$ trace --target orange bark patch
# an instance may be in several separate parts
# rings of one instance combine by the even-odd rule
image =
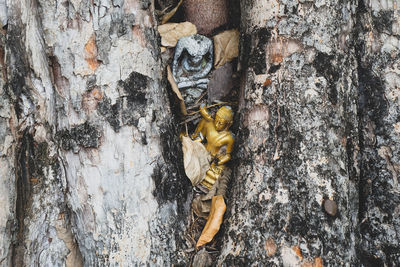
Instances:
[[[97,59],[97,49],[95,37],[95,34],[93,34],[85,45],[85,59],[88,63],[91,70],[94,71],[98,68],[99,64],[99,62]]]
[[[269,79],[266,79],[264,83],[264,86],[270,86],[272,83],[273,82]]]
[[[279,37],[280,38],[275,38],[270,41],[267,46],[267,55],[269,63],[276,64],[278,64],[282,62],[284,58],[289,56],[294,53],[302,50],[303,48],[302,43],[294,39]]]
[[[58,218],[58,220],[64,220],[65,218],[65,213],[63,212],[61,213],[59,213]]]
[[[132,28],[132,32],[135,37],[137,37],[137,41],[138,40],[140,45],[144,48],[146,46],[145,37],[142,30],[141,29],[138,25],[136,25]]]
[[[103,92],[99,89],[98,88],[94,88],[92,91],[84,93],[83,96],[82,101],[82,105],[84,109],[84,110],[88,112],[93,111],[97,108],[98,102],[102,100],[103,98]]]
[[[269,257],[273,256],[276,252],[277,251],[277,247],[273,238],[270,237],[267,241],[266,239],[265,245],[265,249],[267,253],[268,258]]]
[[[323,267],[323,261],[321,257],[317,257],[316,259],[315,257],[314,263],[314,267]]]
[[[314,267],[314,265],[312,261],[306,261],[302,263],[301,266],[302,267]]]
[[[303,258],[300,248],[298,247],[300,246],[295,246],[292,248],[296,253],[296,254],[300,259],[301,261]]]
[[[94,98],[95,99],[99,101],[100,100],[103,98],[103,93],[98,89],[96,88],[92,90],[91,93],[91,94]]]
[[[36,178],[32,177],[30,180],[30,182],[35,184],[38,183],[38,178]]]

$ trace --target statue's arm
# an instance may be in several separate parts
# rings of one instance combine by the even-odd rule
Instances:
[[[225,154],[218,158],[218,165],[223,165],[231,159],[231,153],[233,149],[234,140],[232,136],[228,136],[224,142],[226,145],[226,154]]]
[[[208,121],[213,121],[213,119],[209,113],[205,104],[202,104],[200,107],[200,113],[205,120]]]
[[[180,39],[177,43],[176,47],[173,61],[172,65],[172,69],[173,75],[176,81],[178,81],[179,80],[177,76],[178,65],[179,63],[179,59],[181,56],[185,48],[184,47]]]
[[[203,131],[204,127],[204,126],[206,122],[204,119],[201,119],[194,132],[192,135],[192,139],[195,139],[199,137],[199,133]],[[201,137],[200,138],[201,140]]]

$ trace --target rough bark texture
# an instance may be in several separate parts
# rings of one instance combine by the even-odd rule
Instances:
[[[362,238],[359,248],[360,252],[360,258],[364,266],[400,266],[400,189],[399,185],[400,171],[400,82],[400,15],[398,9],[400,5],[400,1],[366,1],[359,3],[358,16],[358,34],[357,38],[359,91],[359,100],[358,104],[360,124],[360,145],[361,149],[360,168],[361,172],[360,181],[360,205],[359,209],[360,231]]]
[[[1,149],[1,241],[0,260],[2,266],[81,266],[138,265],[148,263],[168,266],[175,260],[175,233],[182,230],[185,213],[181,210],[185,193],[177,167],[181,161],[174,151],[180,146],[163,81],[156,28],[151,1],[84,0],[76,1],[21,0],[8,2],[8,24],[6,36],[2,35],[2,52],[0,133]],[[6,55],[5,66],[3,62],[4,50]]]
[[[194,257],[193,240],[185,240],[191,203],[190,184],[184,173],[175,109],[170,108],[165,68],[172,54],[165,53],[161,61],[153,0],[0,0],[0,26],[7,24],[0,33],[0,266],[162,266],[200,264],[210,265],[216,254],[203,250]],[[221,250],[214,265],[233,266],[400,266],[400,190],[398,181],[400,170],[400,92],[400,36],[399,1],[356,0],[338,1],[241,0],[241,37],[239,65],[241,70],[241,96],[233,130],[237,137],[231,165],[233,173],[227,199],[227,211],[221,232],[216,238]]]
[[[248,264],[269,264],[279,266],[307,266],[311,264],[329,266],[349,265],[354,266],[394,266],[400,264],[399,253],[399,190],[397,181],[399,168],[398,101],[398,21],[395,1],[242,1],[242,96],[240,103],[240,122],[235,169],[225,231],[219,263],[228,266]]]
[[[15,132],[12,131],[15,121],[15,115],[11,104],[4,89],[6,84],[7,76],[4,58],[5,46],[5,32],[1,30],[0,35],[0,98],[0,203],[2,208],[0,210],[0,266],[7,266],[11,259],[11,249],[12,231],[14,230],[15,220],[15,198],[16,196],[14,182],[15,184],[15,164],[14,160],[15,156]]]

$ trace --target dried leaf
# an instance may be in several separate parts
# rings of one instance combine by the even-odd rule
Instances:
[[[182,148],[184,156],[184,164],[185,172],[187,176],[191,181],[193,186],[198,185],[204,178],[206,173],[210,166],[209,162],[210,158],[210,154],[205,148],[203,144],[197,141],[193,141],[188,137],[182,136]]]
[[[215,68],[217,68],[224,65],[225,63],[230,61],[237,57],[239,52],[239,31],[235,29],[229,30],[221,33],[215,36],[214,37],[214,64]]]
[[[211,209],[209,217],[200,237],[196,245],[196,249],[197,248],[210,242],[217,233],[219,230],[222,223],[224,212],[225,214],[226,207],[223,196],[219,195],[218,196],[214,196],[212,199]]]
[[[161,36],[161,45],[167,47],[175,47],[177,43],[178,40],[183,37],[193,35],[197,33],[197,29],[195,25],[189,22],[184,22],[180,23],[168,23],[158,26],[158,30]]]
[[[208,99],[210,103],[216,100],[220,101],[226,97],[230,95],[231,91],[235,84],[232,77],[233,73],[233,68],[232,63],[226,63],[221,67],[213,71],[208,85]]]
[[[172,73],[170,66],[167,66],[167,78],[170,84],[172,89],[178,98],[180,102],[180,105],[181,111],[183,115],[187,115],[187,112],[183,97],[182,96],[177,85],[173,76]]]
[[[207,219],[208,216],[211,208],[211,200],[203,200],[201,196],[200,195],[193,199],[192,206],[192,208],[195,214],[199,217],[201,217]]]
[[[176,12],[178,8],[179,8],[183,1],[184,0],[180,0],[176,7],[169,12],[164,15],[163,16],[161,20],[161,24],[165,24]]]

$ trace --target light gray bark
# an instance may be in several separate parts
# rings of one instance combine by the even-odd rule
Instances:
[[[183,226],[177,211],[183,204],[176,201],[184,192],[177,184],[177,168],[170,158],[164,159],[178,135],[172,126],[173,120],[163,79],[152,3],[144,1],[93,1],[24,0],[8,2],[8,23],[5,48],[7,69],[7,78],[2,73],[1,100],[1,205],[1,266],[55,266],[140,265],[150,262],[157,265],[170,265],[176,249],[174,232]]]

